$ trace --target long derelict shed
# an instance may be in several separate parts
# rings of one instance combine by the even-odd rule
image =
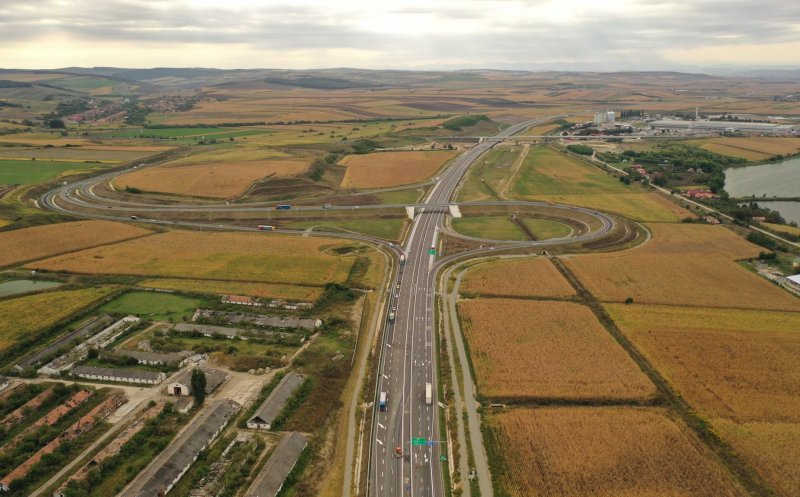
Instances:
[[[287,402],[291,395],[305,380],[304,376],[293,372],[288,372],[281,380],[275,388],[259,407],[251,418],[247,421],[247,427],[251,429],[261,429],[270,430],[272,424]]]
[[[307,443],[307,439],[305,435],[295,432],[291,432],[282,438],[267,462],[246,493],[244,497],[275,497],[281,489],[287,477],[297,462]]]

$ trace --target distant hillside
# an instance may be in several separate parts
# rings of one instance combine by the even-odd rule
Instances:
[[[367,82],[362,82],[344,79],[324,77],[308,76],[298,76],[293,78],[273,77],[266,78],[265,82],[271,84],[296,87],[318,89],[328,89],[332,90],[339,89],[366,88],[382,86],[378,84]]]

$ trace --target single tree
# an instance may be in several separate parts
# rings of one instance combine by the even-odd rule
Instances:
[[[192,373],[191,382],[191,388],[193,397],[194,397],[196,406],[201,406],[204,402],[206,391],[205,392],[206,384],[206,375],[201,369],[195,368]]]

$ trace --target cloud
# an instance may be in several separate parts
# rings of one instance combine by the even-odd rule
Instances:
[[[643,68],[668,61],[679,63],[681,56],[695,50],[718,57],[727,53],[727,62],[739,62],[735,47],[781,47],[797,40],[800,33],[795,20],[800,18],[800,3],[772,0],[757,2],[738,0],[557,0],[409,0],[399,3],[354,0],[326,1],[189,0],[165,2],[146,0],[36,0],[25,2],[4,2],[0,7],[0,66],[9,67],[24,55],[30,62],[54,67],[74,65],[79,46],[100,58],[95,65],[158,65],[164,50],[180,50],[186,65],[205,65],[209,47],[214,47],[215,63],[221,67],[253,67],[271,59],[290,63],[290,67],[353,66],[348,57],[380,67],[404,67],[446,65],[458,60],[464,65],[489,67],[512,64],[524,67],[544,62],[587,63],[615,68]],[[786,61],[788,54],[774,53],[775,60]]]

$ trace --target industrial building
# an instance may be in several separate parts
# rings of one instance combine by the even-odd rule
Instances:
[[[165,373],[161,372],[146,371],[131,369],[124,369],[80,366],[71,369],[70,374],[77,377],[92,380],[116,382],[156,385],[162,382],[166,377]]]
[[[286,478],[292,470],[307,444],[307,439],[305,435],[295,432],[291,432],[283,437],[277,445],[269,459],[255,479],[244,497],[275,497],[282,488]]]
[[[687,130],[711,132],[742,132],[781,135],[782,134],[793,134],[799,131],[797,126],[768,123],[742,122],[730,121],[695,121],[671,119],[652,121],[650,125],[653,130]]]
[[[160,353],[119,349],[115,349],[113,352],[118,355],[132,358],[137,360],[138,364],[153,365],[167,365],[171,364],[179,367],[183,367],[190,357],[196,354],[190,351],[183,351],[175,353]]]
[[[593,122],[596,125],[601,125],[605,123],[611,123],[615,122],[615,111],[602,111],[600,112],[595,112]]]
[[[221,432],[240,408],[239,404],[231,400],[219,400],[202,413],[158,456],[120,496],[125,497],[154,497],[166,495],[186,472],[202,451],[208,447],[211,443]]]
[[[191,379],[193,368],[190,368],[183,371],[174,378],[167,386],[167,393],[171,395],[182,396],[187,396],[192,395]],[[206,383],[205,390],[206,394],[211,394],[229,378],[224,372],[215,369],[204,367],[199,368],[205,373],[206,379]]]
[[[288,372],[281,380],[275,388],[259,407],[247,423],[247,428],[270,430],[272,424],[284,407],[289,398],[292,394],[305,380],[304,376],[293,372]]]

